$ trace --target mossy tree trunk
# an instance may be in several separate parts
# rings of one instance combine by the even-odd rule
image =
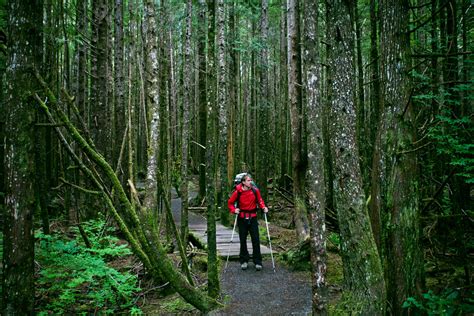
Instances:
[[[6,96],[6,108],[7,112],[5,131],[6,138],[5,151],[5,206],[3,236],[3,270],[2,279],[3,311],[5,315],[33,314],[35,293],[34,282],[34,225],[33,218],[36,206],[34,192],[35,167],[34,162],[34,136],[35,102],[32,96],[37,87],[37,82],[31,79],[31,71],[33,67],[41,68],[42,35],[42,11],[37,8],[42,8],[42,1],[18,1],[8,2],[8,33],[9,45],[6,78],[8,85]]]
[[[372,201],[377,206],[381,215],[383,231],[382,236],[382,256],[384,264],[389,306],[389,312],[398,315],[408,312],[401,307],[403,303],[409,296],[418,296],[421,291],[423,268],[423,256],[420,246],[420,238],[421,234],[419,205],[418,170],[415,151],[413,151],[413,145],[415,141],[415,132],[413,112],[411,97],[411,83],[408,73],[410,66],[409,55],[409,35],[408,31],[409,11],[408,2],[396,2],[385,0],[380,2],[381,26],[380,38],[381,48],[380,72],[382,76],[382,112],[378,136],[375,149],[380,157],[374,163],[372,183],[380,183],[379,188],[372,197]]]
[[[328,20],[330,47],[328,75],[331,79],[331,84],[328,88],[332,97],[330,105],[330,119],[332,131],[330,141],[334,167],[334,190],[337,203],[336,205],[341,237],[341,248],[344,267],[344,276],[348,305],[344,307],[351,313],[365,313],[371,315],[383,314],[385,301],[385,286],[382,267],[370,225],[359,162],[359,152],[356,139],[356,98],[354,44],[354,35],[352,26],[354,15],[354,3],[345,1],[336,0],[327,2]]]
[[[92,180],[97,189],[101,192],[102,196],[125,238],[130,244],[133,251],[151,274],[155,281],[160,282],[164,279],[170,282],[171,286],[188,302],[201,311],[206,312],[216,307],[218,303],[188,283],[185,277],[178,270],[167,256],[161,240],[156,233],[151,213],[145,209],[139,216],[134,205],[130,201],[113,169],[105,160],[102,155],[93,148],[93,144],[88,143],[69,120],[64,112],[59,108],[56,97],[48,88],[37,72],[36,76],[44,88],[45,92],[57,115],[67,130],[69,135],[78,145],[80,149],[102,172],[104,176],[111,184],[116,196],[117,202],[114,203],[101,183],[88,167],[74,153],[62,134],[57,132],[71,155],[84,173]],[[42,108],[48,113],[52,124],[56,124],[45,103],[41,103]]]

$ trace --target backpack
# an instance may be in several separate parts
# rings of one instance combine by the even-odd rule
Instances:
[[[236,175],[234,179],[234,190],[236,190],[237,185],[242,183],[242,178],[246,175],[251,175],[248,173],[240,173]],[[255,196],[256,200],[257,209],[259,208],[258,201],[258,197],[256,191],[257,186],[256,185],[252,179],[252,185],[251,189]],[[241,191],[237,191],[237,194],[236,207],[239,207],[239,203]]]

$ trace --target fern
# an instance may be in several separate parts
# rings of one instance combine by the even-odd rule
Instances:
[[[51,311],[58,314],[69,313],[73,311],[82,311],[86,313],[92,310],[98,309],[105,314],[113,313],[118,310],[134,307],[134,314],[139,314],[137,307],[130,303],[136,292],[140,291],[136,277],[126,272],[120,272],[108,265],[107,261],[113,258],[130,255],[130,251],[126,244],[118,245],[118,238],[108,235],[100,236],[105,222],[93,221],[84,224],[84,229],[87,233],[92,243],[92,248],[86,248],[81,239],[80,234],[76,231],[75,238],[67,241],[58,235],[46,235],[41,232],[36,233],[37,242],[36,259],[41,267],[37,281],[39,296],[44,299],[39,301],[39,314],[43,311]]]

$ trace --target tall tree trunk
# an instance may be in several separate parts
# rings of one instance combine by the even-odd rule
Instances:
[[[371,24],[370,40],[371,84],[369,120],[370,129],[368,133],[368,143],[366,144],[367,156],[371,158],[372,174],[379,172],[376,170],[379,158],[379,152],[374,151],[374,145],[376,141],[378,128],[380,123],[380,101],[381,91],[379,67],[378,43],[377,38],[377,25],[378,21],[377,16],[376,0],[370,0],[370,10]],[[371,227],[380,253],[382,235],[381,231],[382,227],[380,213],[379,201],[376,200],[376,193],[381,183],[370,181],[371,202],[369,205],[369,213],[371,221]]]
[[[239,36],[239,29],[238,24],[239,18],[238,7],[234,0],[232,1],[229,16],[229,56],[229,81],[228,92],[229,96],[228,101],[228,113],[227,118],[228,122],[227,143],[227,185],[232,186],[233,177],[236,173],[237,168],[236,165],[237,152],[236,148],[238,144],[238,114],[240,95],[240,72],[238,44]]]
[[[208,292],[209,296],[216,298],[220,292],[217,251],[216,228],[217,196],[217,184],[221,182],[217,178],[217,162],[219,151],[219,145],[218,147],[219,137],[217,131],[218,115],[219,111],[215,98],[215,72],[216,68],[214,66],[215,54],[214,42],[215,44],[215,0],[207,0],[209,17],[208,36],[209,49],[208,54],[209,58],[208,69],[209,96],[207,130],[206,159],[206,175],[207,185],[206,190],[207,212],[207,233],[208,255]]]
[[[280,186],[284,187],[288,187],[288,176],[291,172],[290,164],[288,159],[289,153],[289,128],[290,130],[289,115],[288,88],[287,90],[288,75],[287,71],[288,67],[288,55],[287,46],[288,42],[286,39],[287,27],[286,4],[283,0],[281,5],[280,28],[280,43],[279,52],[280,58],[279,62],[280,74],[279,80],[280,102],[281,106],[278,120],[279,122],[277,130],[279,134],[279,140],[280,146],[276,147],[280,149],[279,155],[280,159],[280,172],[279,176],[280,182]]]
[[[133,101],[133,83],[136,72],[134,72],[137,57],[135,44],[137,43],[136,28],[136,20],[135,13],[136,11],[134,1],[128,1],[129,25],[127,30],[127,34],[133,44],[128,48],[127,55],[127,93],[126,116],[128,128],[127,137],[127,169],[128,179],[134,184],[136,180],[137,160],[137,146],[134,140],[137,134],[136,114],[135,113],[136,107]],[[145,135],[144,139],[148,139],[148,135]]]
[[[307,160],[304,156],[304,147],[303,143],[304,123],[302,97],[302,81],[301,58],[300,35],[300,23],[299,0],[287,0],[288,20],[288,91],[291,122],[292,162],[292,169],[294,202],[294,218],[296,226],[296,232],[299,240],[303,240],[309,237],[309,225],[305,200],[305,175],[307,167]]]
[[[334,160],[334,190],[337,203],[336,207],[337,211],[341,236],[341,245],[345,285],[351,296],[358,303],[348,307],[350,312],[355,314],[364,313],[371,315],[384,314],[385,293],[383,272],[375,241],[372,234],[366,203],[358,157],[359,153],[356,140],[356,88],[354,74],[355,67],[353,30],[352,25],[354,17],[354,3],[335,0],[327,2],[329,34],[331,41],[331,52],[329,56],[329,78],[331,78],[330,95],[332,96],[330,121],[333,129],[331,135],[331,153]]]
[[[143,204],[144,208],[152,212],[156,210],[157,204],[157,194],[158,190],[157,183],[157,173],[159,165],[159,151],[160,141],[159,137],[160,121],[160,106],[159,81],[158,36],[157,32],[155,6],[153,0],[147,0],[145,4],[145,46],[146,70],[145,77],[147,83],[146,102],[151,116],[150,127],[149,145],[147,150],[148,154],[147,174],[145,186],[146,194]]]
[[[159,127],[159,140],[158,169],[161,174],[161,184],[158,188],[158,200],[159,204],[158,211],[163,210],[163,203],[166,199],[171,200],[171,194],[171,130],[170,125],[171,121],[170,104],[171,72],[171,60],[169,46],[170,45],[168,32],[170,25],[170,2],[165,0],[160,2],[159,13],[159,30],[157,35],[159,43],[159,96],[159,113],[160,118]],[[162,214],[165,219],[166,227],[166,237],[168,242],[171,243],[171,231],[172,233],[171,219],[167,214]]]
[[[312,279],[312,310],[314,315],[327,315],[327,302],[326,265],[327,257],[326,253],[325,196],[324,157],[324,147],[322,130],[323,118],[323,103],[321,99],[321,74],[319,48],[318,1],[307,1],[304,7],[305,14],[304,33],[304,56],[306,63],[306,68],[305,79],[307,92],[308,124],[308,131],[310,134],[308,138],[308,148],[309,166],[307,175],[309,212],[311,230],[310,228]]]
[[[116,144],[113,155],[114,162],[120,161],[116,168],[119,172],[121,183],[125,184],[127,179],[129,178],[124,157],[120,157],[121,147],[122,140],[127,136],[124,134],[128,132],[126,117],[124,75],[124,47],[123,24],[123,0],[115,0],[114,37],[114,98],[115,96],[114,102],[115,116],[113,129],[114,139],[116,139]],[[122,156],[127,156],[127,150]]]
[[[221,222],[226,226],[229,222],[229,213],[227,205],[227,199],[229,192],[232,187],[228,180],[228,165],[227,160],[228,158],[226,142],[228,138],[229,131],[228,116],[229,110],[227,82],[228,78],[226,69],[225,30],[225,6],[222,0],[217,1],[216,15],[217,25],[216,23],[217,33],[216,43],[217,45],[217,70],[216,74],[218,79],[217,94],[217,104],[216,109],[219,113],[216,130],[216,135],[218,143],[217,153],[218,165],[218,180],[217,184],[219,189],[217,194],[220,198],[215,205],[220,205],[220,214]]]
[[[256,130],[258,135],[257,144],[256,179],[264,201],[267,199],[267,183],[272,166],[270,164],[272,153],[272,145],[270,131],[270,119],[269,121],[271,101],[270,103],[269,70],[269,54],[268,31],[268,0],[261,0],[260,33],[260,43],[262,46],[259,53],[258,65],[259,91],[257,109],[257,123],[258,125]]]
[[[90,101],[91,109],[91,130],[93,139],[95,144],[104,157],[109,157],[110,126],[108,116],[109,111],[107,101],[108,92],[107,63],[108,59],[107,54],[108,26],[107,20],[108,18],[108,0],[93,0],[92,38],[91,61],[92,68],[91,73],[91,97]]]
[[[364,72],[362,56],[361,24],[357,2],[354,3],[354,20],[356,39],[356,53],[357,61],[356,65],[357,73],[357,101],[356,106],[357,128],[356,135],[360,154],[359,158],[362,172],[362,181],[366,196],[369,192],[371,158],[367,153],[366,147],[368,142],[367,137],[367,130],[369,129],[367,124],[366,113],[366,108],[364,90]]]
[[[199,84],[198,111],[199,115],[198,134],[198,144],[199,148],[198,151],[199,189],[198,197],[201,199],[206,195],[205,189],[206,191],[205,158],[206,152],[205,145],[206,147],[207,117],[207,76],[206,44],[207,24],[206,4],[205,0],[199,0],[198,27],[198,54],[199,64],[198,68]]]
[[[186,6],[186,18],[185,39],[184,50],[183,93],[183,116],[181,150],[182,152],[181,173],[181,236],[183,244],[187,245],[189,228],[188,227],[188,201],[189,197],[188,190],[188,168],[189,139],[190,137],[190,123],[191,109],[192,95],[191,91],[192,87],[192,80],[193,58],[191,49],[192,15],[192,0],[188,0]]]
[[[41,68],[42,42],[42,1],[27,2],[18,0],[8,2],[8,37],[9,41],[8,62],[6,73],[6,77],[8,84],[6,107],[7,111],[5,131],[6,136],[5,153],[5,164],[6,188],[3,236],[3,292],[3,311],[6,315],[27,314],[32,315],[34,311],[34,226],[33,217],[35,209],[34,184],[35,173],[34,160],[34,144],[33,127],[35,114],[35,103],[32,97],[37,87],[31,77],[31,71],[32,67]]]
[[[381,58],[380,62],[382,78],[382,112],[380,129],[376,145],[380,159],[373,161],[379,165],[374,170],[372,182],[380,182],[380,188],[372,198],[380,205],[380,211],[384,228],[383,238],[386,242],[385,248],[382,253],[385,266],[388,299],[391,313],[397,315],[408,311],[402,309],[403,302],[409,297],[413,296],[418,297],[421,290],[423,266],[423,256],[420,246],[420,217],[419,213],[418,174],[415,151],[411,149],[415,142],[413,110],[411,104],[411,85],[407,72],[410,65],[408,57],[409,49],[408,24],[409,20],[408,7],[408,2],[396,2],[385,0],[380,2],[381,22]]]

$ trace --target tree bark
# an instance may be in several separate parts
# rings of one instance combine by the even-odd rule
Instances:
[[[288,91],[291,122],[292,163],[293,190],[295,205],[294,214],[294,218],[296,226],[296,231],[299,241],[304,240],[309,237],[309,225],[304,195],[305,175],[307,167],[307,159],[303,156],[304,150],[303,140],[304,124],[302,97],[302,81],[301,58],[300,35],[300,23],[299,0],[287,0],[288,17],[288,48]]]
[[[271,167],[272,146],[270,130],[270,110],[271,104],[270,100],[269,73],[269,54],[268,31],[268,0],[261,0],[260,25],[260,45],[262,45],[259,54],[258,62],[257,66],[259,83],[259,91],[257,109],[257,144],[256,179],[264,201],[267,200],[267,183],[272,165]]]
[[[312,273],[312,307],[313,315],[327,315],[328,293],[326,279],[326,264],[327,260],[326,249],[325,201],[324,153],[324,147],[322,130],[323,118],[323,104],[321,96],[321,75],[319,47],[318,1],[307,1],[304,7],[305,14],[304,33],[304,54],[306,69],[305,78],[307,98],[308,118],[308,154],[309,166],[307,174],[309,216],[310,220],[311,259]]]
[[[113,155],[114,161],[118,161],[120,158],[120,144],[119,140],[123,139],[125,135],[127,123],[126,116],[125,96],[124,63],[124,46],[123,23],[123,0],[115,0],[114,33],[114,116],[115,114],[113,132],[116,143]],[[128,169],[126,168],[125,159],[121,159],[122,163],[117,166],[122,184],[126,184],[128,177]],[[128,156],[127,152],[123,155]]]
[[[372,174],[376,173],[377,162],[379,159],[379,153],[374,151],[374,145],[376,141],[378,128],[380,124],[380,98],[381,92],[379,66],[379,60],[377,34],[377,21],[376,0],[370,0],[370,13],[371,21],[370,42],[371,78],[371,88],[370,101],[369,120],[370,130],[368,133],[368,143],[366,144],[367,156],[371,158]],[[375,193],[380,183],[370,181],[371,202],[369,205],[369,213],[371,221],[371,227],[380,253],[382,235],[381,231],[382,227],[380,215],[380,209],[377,205],[376,197]]]
[[[205,0],[199,0],[198,27],[198,42],[197,46],[198,54],[198,80],[199,84],[198,109],[199,120],[198,129],[198,159],[199,181],[199,192],[198,196],[201,200],[206,194],[206,181],[205,168],[206,160],[205,162],[206,148],[205,150],[206,143],[207,121],[207,78],[206,76],[207,72],[206,47],[207,22],[206,5]]]
[[[403,303],[410,296],[418,297],[421,292],[423,269],[423,254],[420,247],[421,231],[419,209],[418,170],[415,151],[411,150],[415,142],[413,110],[411,104],[411,85],[407,71],[410,65],[408,57],[409,49],[408,25],[409,19],[408,2],[396,2],[385,0],[380,2],[381,22],[381,58],[380,62],[382,78],[382,113],[376,150],[381,158],[373,161],[377,165],[374,170],[372,181],[380,183],[380,188],[372,197],[380,206],[380,213],[382,214],[383,240],[386,240],[386,247],[382,252],[385,268],[388,300],[390,307],[389,313],[400,315],[408,311],[401,308]]]
[[[189,171],[188,164],[189,142],[190,136],[190,123],[191,109],[192,95],[191,91],[192,87],[191,77],[193,66],[193,61],[191,41],[192,23],[192,0],[188,0],[186,6],[186,26],[185,33],[184,56],[183,60],[184,66],[183,81],[183,115],[181,151],[182,151],[181,174],[181,238],[186,246],[188,243],[188,234],[189,230],[188,225],[188,209],[189,205],[188,201],[189,197],[188,190]]]
[[[8,37],[9,41],[8,62],[6,72],[6,77],[8,84],[6,107],[7,111],[5,131],[6,136],[5,153],[5,167],[6,187],[3,235],[3,272],[2,276],[3,314],[8,315],[25,314],[32,315],[34,311],[34,226],[33,217],[35,210],[34,183],[35,176],[34,155],[34,125],[35,109],[32,94],[37,88],[37,84],[31,78],[31,71],[33,67],[41,68],[42,42],[42,1],[25,2],[17,0],[8,2]]]
[[[385,293],[385,287],[382,267],[370,225],[359,162],[359,152],[356,140],[356,98],[354,40],[353,34],[354,4],[350,2],[336,0],[327,2],[329,34],[331,41],[328,75],[331,79],[330,94],[332,96],[330,121],[333,128],[330,141],[334,167],[334,186],[336,205],[341,236],[341,247],[344,270],[344,280],[349,300],[358,303],[348,307],[350,313],[365,313],[371,315],[379,315],[384,313]]]
[[[217,1],[216,15],[217,25],[216,23],[217,33],[216,43],[217,45],[217,70],[216,74],[218,79],[217,92],[217,102],[216,109],[219,113],[217,118],[216,135],[218,146],[216,153],[218,161],[218,166],[219,170],[216,176],[218,178],[216,183],[219,189],[216,195],[221,198],[217,200],[216,207],[220,205],[220,212],[219,216],[223,225],[229,224],[229,213],[227,205],[227,197],[232,186],[228,181],[229,177],[227,173],[228,169],[227,158],[228,158],[226,142],[228,138],[229,129],[228,118],[229,109],[227,84],[226,57],[225,42],[226,44],[225,29],[225,6],[222,0]]]
[[[93,0],[92,37],[91,60],[92,69],[91,70],[91,97],[90,101],[91,109],[91,131],[94,142],[101,153],[105,157],[110,157],[109,149],[110,137],[109,111],[107,101],[108,92],[107,63],[108,59],[107,56],[108,25],[107,21],[108,11],[108,4],[107,0]]]
[[[208,34],[209,51],[208,52],[208,69],[209,95],[207,129],[206,160],[206,179],[207,223],[208,262],[208,295],[215,298],[219,295],[220,289],[219,280],[217,250],[216,229],[217,197],[217,184],[221,182],[217,178],[217,162],[219,151],[217,127],[219,111],[214,97],[215,93],[215,79],[210,77],[215,77],[214,57],[215,51],[214,45],[215,41],[215,5],[214,0],[207,0],[209,17]]]

